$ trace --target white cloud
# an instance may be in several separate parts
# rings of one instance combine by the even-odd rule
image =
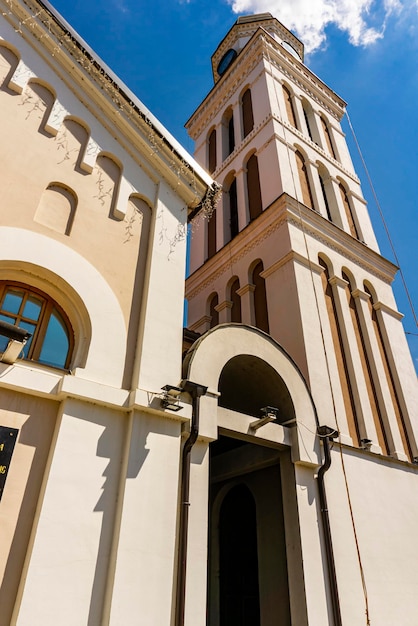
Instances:
[[[307,52],[311,52],[323,46],[326,41],[326,26],[333,25],[347,33],[351,44],[358,46],[366,46],[383,37],[387,19],[392,13],[400,11],[402,7],[402,0],[227,0],[235,13],[258,13],[269,12],[300,37],[304,44]]]

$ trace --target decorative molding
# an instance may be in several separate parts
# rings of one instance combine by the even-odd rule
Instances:
[[[379,301],[374,304],[373,303],[373,307],[376,311],[380,311],[389,315],[399,321],[401,321],[404,317],[404,315],[398,311]]]
[[[353,289],[352,294],[353,298],[358,298],[366,302],[368,302],[370,299],[370,294],[367,293],[358,288],[354,290]]]
[[[214,307],[217,312],[220,312],[224,310],[225,309],[232,309],[233,304],[232,301],[226,300],[225,300]]]
[[[236,291],[237,294],[241,297],[246,294],[248,293],[252,293],[254,292],[256,287],[255,286],[254,284],[248,283]],[[263,273],[260,273],[261,277]]]
[[[372,275],[387,284],[391,284],[397,269],[394,265],[315,211],[306,207],[295,199],[284,193],[266,209],[262,213],[257,219],[246,226],[232,241],[228,243],[213,257],[193,273],[186,281],[186,292],[187,298],[192,299],[209,287],[243,258],[284,225],[293,226],[303,233],[304,237],[309,237],[323,245],[323,251],[332,250],[342,258],[367,272],[368,276]],[[307,264],[319,273],[320,266],[294,251],[290,251],[299,262]]]
[[[53,11],[36,0],[0,0],[0,13],[11,25],[18,34],[38,47],[38,51],[90,112],[114,135],[117,129],[120,134],[120,145],[129,143],[126,148],[141,167],[158,173],[176,193],[183,197],[185,202],[190,209],[213,207],[217,195],[212,193],[211,179],[202,169],[190,161],[186,152],[145,108],[139,100],[123,85],[119,85],[116,78],[77,37],[76,33],[66,26]],[[21,60],[10,84],[19,94],[32,76]]]
[[[344,280],[343,278],[336,275],[334,275],[329,278],[329,283],[333,286],[339,287],[345,290],[349,285],[348,281]]]

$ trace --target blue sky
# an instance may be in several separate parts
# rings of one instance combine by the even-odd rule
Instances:
[[[305,63],[348,103],[348,111],[375,188],[414,306],[418,306],[418,114],[418,0],[155,0],[151,3],[140,0],[104,0],[88,3],[83,0],[53,0],[52,4],[71,25],[181,143],[193,154],[193,143],[182,126],[212,86],[210,56],[240,14],[269,11],[302,39],[308,50]],[[363,190],[384,256],[395,261],[364,172],[356,153],[348,125],[344,122],[357,172],[363,182]],[[404,324],[415,362],[418,367],[418,330],[399,276],[395,282],[395,293],[399,310],[405,314]]]

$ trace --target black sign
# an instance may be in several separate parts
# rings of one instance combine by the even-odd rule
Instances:
[[[14,448],[19,430],[18,429],[0,426],[0,501],[2,496]]]

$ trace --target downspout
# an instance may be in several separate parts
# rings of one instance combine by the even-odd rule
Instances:
[[[175,626],[183,626],[185,614],[186,578],[189,508],[191,453],[193,447],[197,439],[199,431],[199,420],[200,398],[206,394],[207,387],[186,380],[182,385],[183,391],[189,393],[192,398],[192,413],[191,428],[189,436],[184,445],[182,453],[181,478],[180,497],[181,495],[180,507],[179,530],[178,553]]]
[[[324,455],[324,460],[323,464],[319,469],[317,477],[319,494],[322,524],[324,536],[327,565],[329,585],[331,595],[333,618],[334,626],[342,626],[341,614],[338,590],[335,565],[330,526],[327,501],[324,482],[324,476],[331,465],[331,457],[329,444],[329,440],[338,436],[338,431],[332,428],[325,426],[318,426],[318,434],[323,443]]]

